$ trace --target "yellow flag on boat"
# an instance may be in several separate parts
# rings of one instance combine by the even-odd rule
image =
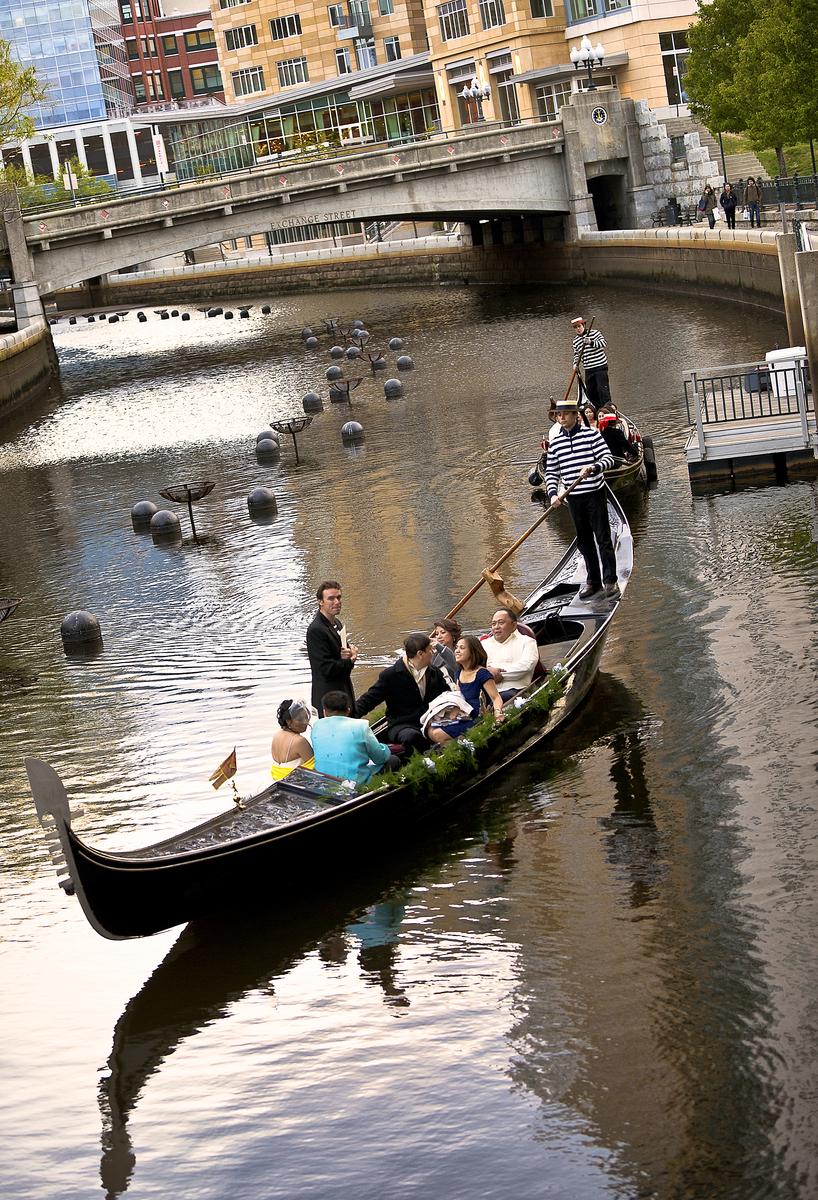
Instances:
[[[232,751],[219,766],[216,770],[210,777],[209,782],[213,783],[214,789],[218,789],[222,784],[234,776],[237,770],[237,760],[235,746]]]

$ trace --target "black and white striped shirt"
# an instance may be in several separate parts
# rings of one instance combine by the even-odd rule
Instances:
[[[552,502],[558,491],[560,477],[566,489],[572,484],[586,466],[595,466],[595,473],[577,484],[571,495],[575,496],[595,491],[604,485],[603,471],[614,466],[613,455],[598,431],[577,422],[570,433],[562,426],[549,442],[546,466],[546,489]]]
[[[584,349],[582,356],[582,366],[587,370],[595,370],[608,365],[608,360],[605,352],[606,340],[603,334],[598,330],[591,330],[588,335],[589,343]],[[573,340],[574,366],[576,366],[583,349],[585,334],[575,336]]]

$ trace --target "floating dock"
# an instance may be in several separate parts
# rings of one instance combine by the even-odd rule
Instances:
[[[721,480],[738,476],[785,476],[791,473],[818,472],[818,438],[815,409],[809,386],[806,351],[801,346],[769,353],[765,361],[684,372],[684,385],[691,430],[684,448],[691,480]]]

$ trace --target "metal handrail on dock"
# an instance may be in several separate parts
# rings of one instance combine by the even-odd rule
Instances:
[[[807,356],[794,355],[785,362],[755,362],[685,371],[683,378],[688,417],[692,428],[686,449],[689,459],[704,460],[711,456],[718,441],[720,454],[724,455],[730,442],[730,457],[754,454],[754,438],[766,445],[777,432],[783,435],[786,427],[787,444],[790,450],[793,436],[804,449],[813,446],[811,427],[813,421],[807,398],[809,382]],[[728,432],[731,427],[736,431],[734,436]]]

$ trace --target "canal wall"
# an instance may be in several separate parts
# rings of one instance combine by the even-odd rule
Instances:
[[[44,391],[53,383],[58,374],[57,358],[49,326],[42,316],[31,318],[30,324],[16,331],[0,335],[0,416]]]
[[[589,283],[631,283],[754,304],[784,311],[776,232],[698,227],[595,232],[584,233],[577,242],[527,240],[538,233],[523,222],[498,222],[495,244],[471,245],[468,236],[419,250],[414,241],[293,252],[260,262],[207,263],[104,277],[88,288],[72,288],[56,295],[59,308],[116,307],[247,299],[312,290],[433,285],[497,285]]]

